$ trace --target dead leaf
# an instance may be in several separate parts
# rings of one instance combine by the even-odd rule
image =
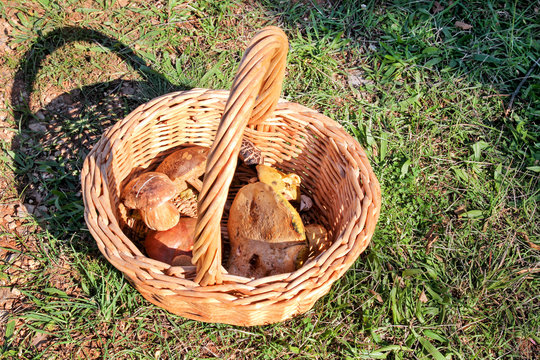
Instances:
[[[354,88],[358,88],[362,86],[374,84],[374,81],[367,79],[365,79],[365,75],[363,71],[359,70],[350,70],[348,73],[348,84],[352,87]]]
[[[19,290],[15,288],[2,287],[1,289],[0,287],[0,307],[4,309],[5,310],[11,310],[13,306],[13,304],[18,298],[21,294],[20,290]]]
[[[473,26],[464,22],[460,21],[456,21],[454,25],[458,28],[464,30],[470,30]]]
[[[531,241],[530,240],[527,234],[523,232],[518,232],[517,234],[524,238],[527,243],[531,248],[535,250],[540,251],[540,245],[536,244]]]
[[[377,147],[374,143],[372,146],[372,156],[375,158],[379,157],[378,156],[378,152]]]
[[[380,294],[374,291],[375,290],[368,289],[368,290],[371,294],[375,296],[376,300],[380,303],[383,303],[383,300]]]
[[[127,0],[118,0],[117,3],[118,6],[123,7],[127,7],[125,6],[129,5],[129,1]]]
[[[426,254],[430,252],[430,250],[433,245],[438,239],[438,235],[428,240],[428,242],[426,244]]]
[[[428,301],[428,299],[424,291],[423,290],[419,297],[419,301],[423,303],[427,303]]]
[[[432,13],[435,14],[436,14],[444,10],[445,8],[437,1],[435,1],[432,9]]]
[[[38,333],[32,338],[31,345],[35,347],[39,347],[42,344],[46,343],[49,336],[43,333]]]
[[[457,215],[459,215],[465,212],[466,212],[466,207],[465,205],[461,205],[453,211]]]

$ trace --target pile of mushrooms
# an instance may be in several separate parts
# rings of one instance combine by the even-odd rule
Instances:
[[[196,219],[188,217],[180,217],[180,212],[172,202],[175,197],[192,187],[197,191],[201,191],[202,183],[200,177],[204,174],[207,156],[209,149],[201,146],[191,146],[176,151],[165,158],[155,171],[144,173],[130,181],[124,188],[121,195],[124,205],[128,208],[136,210],[142,220],[150,230],[146,235],[144,243],[147,254],[151,258],[171,264],[182,265],[191,265],[191,252],[193,247]]]
[[[298,212],[310,210],[313,203],[309,197],[300,193],[301,178],[295,174],[286,174],[263,163],[261,152],[249,141],[243,141],[240,156],[246,166],[256,166],[257,176],[239,190],[230,208],[227,226],[231,248],[228,264],[228,273],[247,277],[256,278],[294,271],[303,265],[309,256],[315,256],[328,248],[329,244],[327,231],[323,226],[316,224],[304,225]],[[182,217],[173,200],[187,191],[200,192],[202,187],[201,177],[204,173],[209,149],[201,146],[190,146],[176,151],[166,157],[154,171],[146,172],[131,180],[124,188],[121,195],[124,205],[135,212],[148,228],[144,243],[146,252],[149,257],[175,266],[187,266],[191,264],[196,218]]]
[[[315,224],[305,227],[298,212],[291,202],[300,207],[301,211],[309,209],[312,203],[308,196],[300,196],[300,177],[295,174],[285,174],[269,166],[257,165],[258,180],[241,188],[237,194],[231,207],[227,226],[231,245],[231,252],[228,265],[228,270],[231,274],[255,278],[274,275],[293,271],[301,267],[309,256],[316,255],[326,249],[328,245],[328,235],[326,230],[323,226]]]

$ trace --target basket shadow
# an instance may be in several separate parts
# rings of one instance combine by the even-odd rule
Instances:
[[[186,86],[173,85],[161,75],[151,70],[143,60],[128,46],[98,31],[75,27],[58,28],[38,39],[29,51],[23,56],[14,80],[10,99],[16,121],[20,127],[19,135],[14,138],[12,148],[15,158],[17,191],[27,211],[41,227],[46,228],[53,237],[62,240],[69,239],[76,250],[87,251],[91,248],[95,250],[85,226],[83,215],[84,208],[81,196],[80,173],[84,159],[105,130],[150,98],[172,91],[187,90]],[[118,79],[81,87],[57,95],[44,106],[36,106],[30,99],[35,88],[38,74],[46,57],[61,47],[71,42],[92,42],[108,49],[138,73],[143,80],[130,80]]]

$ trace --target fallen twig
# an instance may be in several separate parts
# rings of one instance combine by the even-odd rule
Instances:
[[[526,74],[513,93],[508,104],[507,108],[505,112],[505,116],[509,116],[508,115],[512,109],[513,103],[515,98],[526,81],[530,76],[535,66],[539,64],[540,60],[540,56],[538,59],[533,62]]]
[[[515,272],[518,274],[530,273],[531,274],[538,273],[540,272],[540,268],[528,268]]]

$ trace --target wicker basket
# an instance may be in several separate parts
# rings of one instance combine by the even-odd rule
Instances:
[[[374,231],[380,210],[380,187],[362,148],[340,125],[320,113],[300,105],[279,99],[288,49],[287,37],[278,27],[268,27],[259,32],[251,42],[242,60],[231,91],[198,89],[167,94],[142,105],[106,132],[85,160],[81,176],[86,222],[100,250],[110,263],[122,272],[147,300],[173,313],[196,320],[246,326],[267,324],[282,321],[307,311],[355,261],[368,244]],[[228,244],[227,232],[223,231],[227,216],[226,205],[227,199],[239,185],[230,186],[237,167],[238,152],[244,136],[262,151],[266,163],[302,176],[302,192],[312,197],[314,203],[310,219],[329,228],[331,246],[321,254],[309,260],[296,272],[255,279],[230,275],[222,265]],[[146,257],[128,234],[120,209],[119,195],[123,185],[139,173],[155,168],[162,158],[185,144],[196,144],[210,147],[205,176],[197,207],[198,217],[193,255],[194,266],[172,266]]]

